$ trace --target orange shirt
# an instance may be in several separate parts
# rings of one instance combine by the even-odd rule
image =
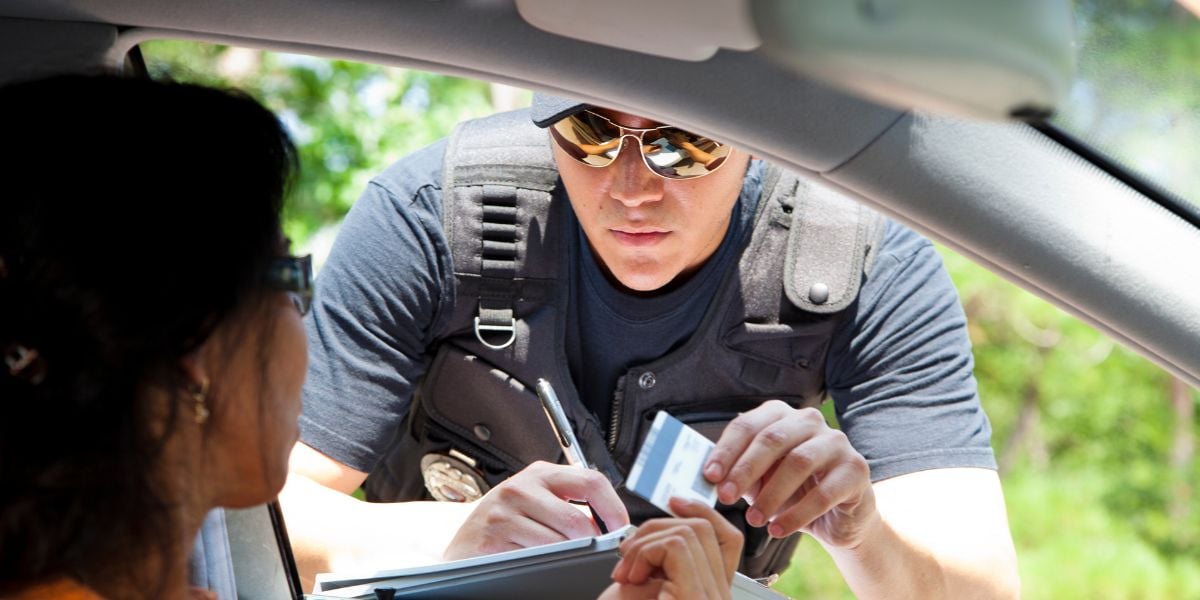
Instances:
[[[62,579],[51,583],[34,586],[26,589],[16,595],[3,596],[0,600],[105,600],[103,597],[86,587],[71,579]],[[214,592],[197,588],[189,588],[188,600],[219,600]]]
[[[27,588],[14,596],[5,596],[3,600],[104,600],[101,596],[71,579],[62,579],[51,583],[43,584]]]

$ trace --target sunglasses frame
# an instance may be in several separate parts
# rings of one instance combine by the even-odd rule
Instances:
[[[266,286],[275,290],[286,292],[292,297],[295,304],[302,316],[309,312],[313,295],[313,283],[312,255],[300,256],[285,256],[274,258],[269,264],[264,278]]]
[[[725,156],[719,158],[720,163],[703,174],[679,177],[668,176],[658,172],[651,164],[647,153],[641,151],[640,147],[645,145],[644,138],[645,133],[665,129],[687,130],[671,125],[661,125],[649,128],[634,128],[622,126],[611,119],[589,109],[585,109],[562,118],[550,126],[551,136],[560,147],[578,163],[593,168],[600,169],[609,167],[616,162],[625,146],[625,138],[630,137],[636,139],[639,146],[638,153],[644,166],[653,174],[663,179],[671,181],[683,181],[697,179],[710,175],[725,165],[733,155],[735,150],[732,146],[708,138],[721,147],[729,150]],[[585,113],[607,122],[619,130],[618,143],[615,156],[605,165],[597,165],[589,163],[573,155],[563,144],[573,144],[565,139],[563,135],[556,130],[557,125],[572,118],[576,118],[579,113]]]

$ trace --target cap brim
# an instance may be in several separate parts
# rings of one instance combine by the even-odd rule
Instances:
[[[532,98],[530,110],[531,118],[535,125],[544,128],[570,115],[586,109],[590,105],[574,100],[534,92]]]

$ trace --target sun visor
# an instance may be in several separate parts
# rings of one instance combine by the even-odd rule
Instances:
[[[0,84],[55,75],[61,73],[94,72],[106,67],[109,49],[116,43],[118,32],[117,26],[107,24],[64,21],[50,21],[0,18]]]
[[[647,54],[688,61],[702,61],[711,57],[721,48],[736,50],[752,50],[761,44],[751,22],[751,15],[747,0],[720,0],[710,1],[676,0],[515,0],[520,16],[531,25],[548,32],[570,38]]]
[[[755,0],[750,3],[754,26],[762,42],[762,51],[770,58],[802,74],[881,103],[904,109],[916,108],[977,118],[1038,117],[1051,114],[1068,93],[1074,76],[1075,62],[1073,14],[1068,0]]]

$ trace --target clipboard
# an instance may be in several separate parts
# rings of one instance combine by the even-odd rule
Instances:
[[[374,600],[378,598],[450,600],[533,600],[596,599],[612,582],[610,576],[619,559],[617,551],[621,541],[636,531],[634,525],[601,535],[421,567],[358,573],[325,573],[317,576],[314,593],[305,597],[312,599],[345,599]],[[739,573],[735,575],[731,596],[736,600],[787,600],[785,596]]]
[[[596,590],[590,597],[598,596],[611,582],[609,575],[617,562],[617,549],[622,541],[635,530],[632,525],[606,534],[421,567],[361,573],[331,573],[317,575],[313,598],[348,598],[376,600],[375,590],[389,588],[395,590],[393,598],[494,598],[498,600],[519,599],[586,597],[588,590]]]

